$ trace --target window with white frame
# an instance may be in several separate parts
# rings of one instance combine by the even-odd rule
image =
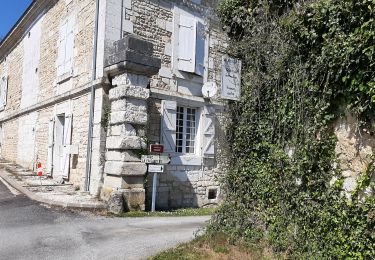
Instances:
[[[190,107],[179,104],[175,101],[169,100],[162,100],[161,105],[162,110],[161,125],[161,142],[164,146],[164,153],[176,154],[176,156],[189,157],[193,156],[200,157],[214,157],[215,153],[215,108],[212,106]]]
[[[196,115],[197,111],[196,108],[191,108],[187,107],[177,106],[176,123],[176,152],[181,153],[191,154],[195,153],[195,141],[197,129],[196,119]]]

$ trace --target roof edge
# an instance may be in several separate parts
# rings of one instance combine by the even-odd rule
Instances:
[[[30,27],[34,21],[40,14],[46,8],[48,3],[55,2],[50,0],[33,0],[26,10],[1,41],[0,44],[0,61],[12,50],[21,39]]]

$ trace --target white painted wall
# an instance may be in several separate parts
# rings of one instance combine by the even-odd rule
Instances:
[[[40,56],[42,25],[43,17],[41,17],[32,27],[29,31],[25,36],[23,40],[24,53],[23,64],[22,86],[22,90],[21,103],[20,105],[21,109],[28,107],[37,103],[38,99],[39,87],[39,82],[38,71]]]

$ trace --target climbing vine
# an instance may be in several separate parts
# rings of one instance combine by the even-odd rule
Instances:
[[[284,253],[294,258],[372,259],[375,255],[375,200],[371,192],[366,196],[357,196],[362,191],[372,188],[373,162],[366,170],[350,200],[342,191],[343,179],[335,149],[337,140],[332,128],[334,121],[349,111],[356,116],[361,127],[372,128],[375,109],[375,75],[374,62],[375,41],[374,0],[324,0],[308,1],[222,0],[217,12],[230,39],[229,54],[243,60],[242,97],[240,101],[231,103],[232,122],[228,130],[231,155],[231,171],[222,179],[226,194],[226,199],[210,229],[220,230],[235,238],[242,238],[251,241],[266,240],[275,251]]]

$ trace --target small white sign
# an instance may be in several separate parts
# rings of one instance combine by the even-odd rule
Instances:
[[[224,56],[222,60],[222,80],[221,97],[224,99],[235,100],[239,100],[240,98],[241,84],[241,70],[242,64],[241,60],[236,59],[225,56]]]
[[[155,163],[159,161],[159,156],[157,155],[142,155],[141,158],[141,162],[146,163]]]
[[[164,165],[159,165],[152,164],[148,165],[148,171],[154,173],[163,173],[164,171]]]

